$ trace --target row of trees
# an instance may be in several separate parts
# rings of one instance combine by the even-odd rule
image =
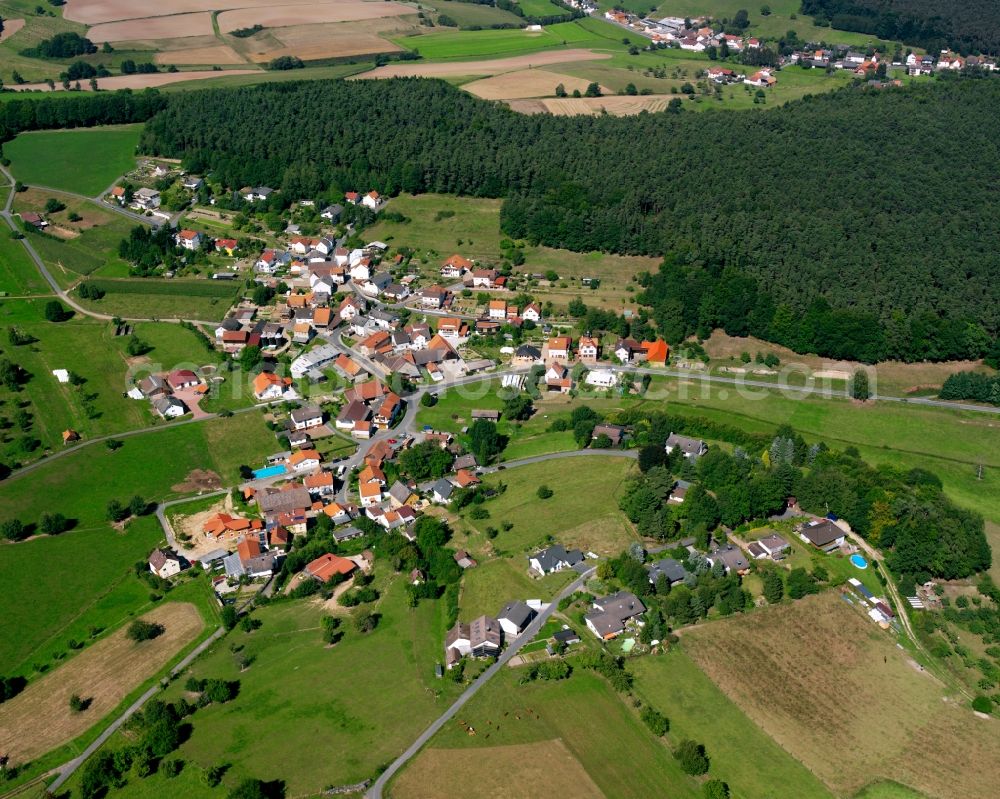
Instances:
[[[644,115],[633,118],[522,116],[435,81],[405,79],[366,83],[310,82],[177,94],[146,128],[141,145],[145,151],[184,159],[186,166],[209,167],[227,186],[277,185],[309,163],[313,187],[377,186],[383,194],[431,191],[506,199],[501,214],[502,229],[512,237],[575,250],[644,254],[678,253],[674,260],[691,269],[685,287],[723,281],[722,294],[702,288],[689,304],[658,316],[665,323],[682,316],[685,329],[723,324],[793,344],[798,349],[866,360],[887,356],[935,359],[984,354],[1000,327],[1000,281],[995,280],[1000,242],[1000,224],[989,211],[994,185],[979,186],[974,177],[996,157],[995,129],[1000,106],[1000,82],[951,81],[886,92],[842,91],[811,97],[767,113]],[[254,113],[286,116],[302,106],[321,109],[306,132],[282,128],[262,140],[244,120]],[[944,173],[907,131],[925,130],[924,140],[963,142]],[[925,197],[944,191],[951,200],[947,206],[926,202]],[[615,159],[595,159],[592,153],[614,146]],[[645,148],[620,148],[620,141],[648,141]],[[362,115],[372,123],[360,129],[354,121]],[[860,185],[869,202],[856,201]],[[399,126],[401,115],[417,122]]]

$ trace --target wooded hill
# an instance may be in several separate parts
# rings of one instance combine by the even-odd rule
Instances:
[[[1000,326],[1000,143],[995,135],[1000,109],[1000,81],[963,79],[898,90],[870,91],[855,89],[809,97],[778,110],[585,118],[518,115],[501,105],[478,100],[438,80],[407,80],[291,83],[174,94],[148,125],[140,146],[147,152],[180,158],[194,171],[212,170],[228,186],[271,185],[291,197],[334,196],[344,189],[426,191],[505,198],[501,228],[511,236],[575,250],[659,255],[667,253],[714,279],[724,273],[752,280],[760,307],[754,331],[767,336],[777,308],[794,323],[820,298],[835,313],[849,313],[865,350],[837,346],[837,355],[874,360],[890,355],[907,359],[975,357],[987,351]],[[948,341],[912,347],[909,327],[916,318],[933,329],[942,318],[950,322]],[[806,344],[822,354],[841,326],[827,323]],[[872,347],[867,332],[891,327],[895,335],[880,334]]]
[[[897,40],[924,48],[933,53],[948,48],[967,54],[1000,54],[1000,5],[994,0],[803,0],[802,11],[820,21],[827,21],[833,28],[872,34],[884,39]]]

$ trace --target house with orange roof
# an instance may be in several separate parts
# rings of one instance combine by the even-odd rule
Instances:
[[[403,407],[402,399],[394,393],[390,392],[383,400],[375,414],[374,419],[375,425],[381,429],[387,429],[394,423]]]
[[[548,361],[552,360],[569,361],[572,341],[570,336],[557,336],[548,339],[545,348],[544,358]]]
[[[292,539],[292,535],[287,529],[280,525],[276,525],[269,531],[268,536],[269,546],[283,551],[287,549]]]
[[[334,476],[329,472],[317,471],[306,476],[303,481],[305,488],[309,491],[310,495],[317,495],[321,496],[333,493],[334,489]]]
[[[391,352],[392,348],[389,332],[380,330],[373,333],[359,344],[359,351],[367,357],[371,357],[378,353],[382,353]]]
[[[455,317],[441,317],[438,321],[437,335],[446,338],[451,338],[456,339],[468,336],[468,326],[462,319]]]
[[[303,508],[299,510],[287,511],[279,513],[275,518],[278,524],[284,527],[294,534],[304,535],[307,531],[307,517]]]
[[[373,211],[377,211],[384,205],[385,201],[376,190],[372,190],[365,195],[361,202],[366,207],[367,207]]]
[[[287,464],[293,471],[300,472],[311,471],[317,469],[320,465],[321,459],[319,453],[314,450],[301,450],[292,454],[287,460]]]
[[[501,321],[507,319],[507,303],[503,300],[490,300],[488,304],[488,318]]]
[[[342,353],[334,360],[334,368],[342,375],[349,380],[353,380],[364,374],[361,366],[350,358],[347,354]]]
[[[344,392],[345,403],[349,403],[356,400],[365,403],[373,402],[380,399],[391,392],[383,383],[376,379],[355,385]]]
[[[331,323],[332,315],[332,310],[328,307],[321,307],[315,309],[313,313],[313,326],[319,329],[327,329]]]
[[[459,469],[452,480],[459,488],[465,488],[481,483],[480,478],[471,471],[467,469]]]
[[[219,238],[215,240],[215,247],[217,251],[223,252],[229,256],[233,256],[238,248],[238,243],[236,239],[226,238]]]
[[[665,365],[669,355],[669,347],[665,341],[661,339],[657,339],[653,341],[643,341],[640,346],[646,353],[646,362],[656,365]]]
[[[377,481],[371,481],[363,483],[359,481],[358,487],[361,506],[366,508],[375,505],[380,504],[383,500],[383,486]]]
[[[262,372],[254,378],[252,385],[255,398],[260,401],[272,400],[282,398],[290,390],[292,383],[291,378],[283,378],[271,372]]]
[[[177,246],[190,251],[194,251],[198,250],[202,242],[202,238],[199,232],[188,229],[182,229],[176,235],[175,239]]]
[[[380,466],[372,464],[366,464],[365,468],[358,474],[358,483],[376,482],[385,487],[387,481],[385,475]]]
[[[444,263],[440,271],[443,277],[451,279],[460,279],[473,268],[473,261],[456,254],[448,258]]]
[[[592,363],[596,362],[599,356],[600,345],[597,339],[587,335],[580,338],[578,344],[578,356],[580,360],[586,363]]]
[[[307,564],[303,569],[304,574],[325,584],[335,577],[345,577],[358,568],[353,561],[331,553],[325,553]]]
[[[370,420],[360,420],[354,423],[351,433],[352,437],[357,439],[364,440],[370,439],[374,432],[374,426]]]
[[[262,523],[256,519],[252,520],[239,517],[235,517],[223,512],[219,512],[204,522],[203,527],[203,534],[210,540],[222,540],[235,538],[241,534],[262,529]]]
[[[325,506],[322,511],[326,515],[336,524],[343,524],[351,520],[352,516],[346,508],[338,503],[334,502]]]
[[[75,431],[71,429],[68,429],[62,432],[62,438],[64,445],[73,442],[80,440],[80,435]]]

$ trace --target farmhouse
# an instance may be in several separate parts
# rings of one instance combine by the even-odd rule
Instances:
[[[459,622],[448,632],[445,642],[446,665],[450,670],[463,656],[482,657],[494,656],[499,653],[502,641],[502,631],[498,621],[490,617],[484,615],[467,624]]]
[[[227,538],[234,538],[243,533],[253,530],[259,530],[262,526],[259,520],[251,520],[239,517],[235,517],[223,512],[219,512],[204,522],[202,530],[206,538],[210,540],[221,540]]]
[[[642,602],[633,593],[626,591],[620,591],[615,594],[593,600],[593,606],[594,610],[585,616],[585,621],[588,627],[597,637],[605,640],[612,639],[623,632],[627,623],[643,614],[646,609]]]
[[[830,552],[839,548],[845,541],[846,536],[844,531],[832,521],[828,519],[813,520],[800,525],[795,529],[803,541],[812,545],[825,552]]]
[[[540,575],[544,575],[572,567],[584,561],[583,553],[578,549],[566,550],[562,544],[555,544],[528,557],[530,567]]]

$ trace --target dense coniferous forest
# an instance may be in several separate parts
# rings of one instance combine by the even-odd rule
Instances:
[[[0,141],[7,141],[22,132],[41,129],[88,127],[97,125],[120,124],[145,121],[166,105],[166,98],[154,90],[135,93],[130,91],[89,93],[61,99],[13,99],[0,104]]]
[[[385,194],[430,191],[505,198],[501,220],[507,234],[572,250],[675,255],[692,287],[733,281],[725,303],[708,290],[677,297],[677,287],[649,286],[648,300],[679,300],[688,329],[718,323],[818,353],[866,360],[976,357],[987,352],[1000,327],[1000,146],[995,133],[1000,112],[1000,81],[966,79],[880,93],[853,89],[817,96],[772,111],[642,115],[638,118],[521,116],[500,105],[477,100],[440,81],[410,79],[393,81],[300,83],[177,94],[147,126],[142,145],[148,152],[181,157],[192,171],[213,170],[228,186],[272,185],[296,197],[375,187]],[[257,119],[293,119],[301,108],[311,109],[308,125],[272,125],[262,134]]]
[[[935,52],[948,47],[966,54],[975,53],[1000,53],[1000,4],[993,0],[803,0],[802,11],[819,20],[825,20],[834,28],[872,34],[884,39],[897,40]]]

